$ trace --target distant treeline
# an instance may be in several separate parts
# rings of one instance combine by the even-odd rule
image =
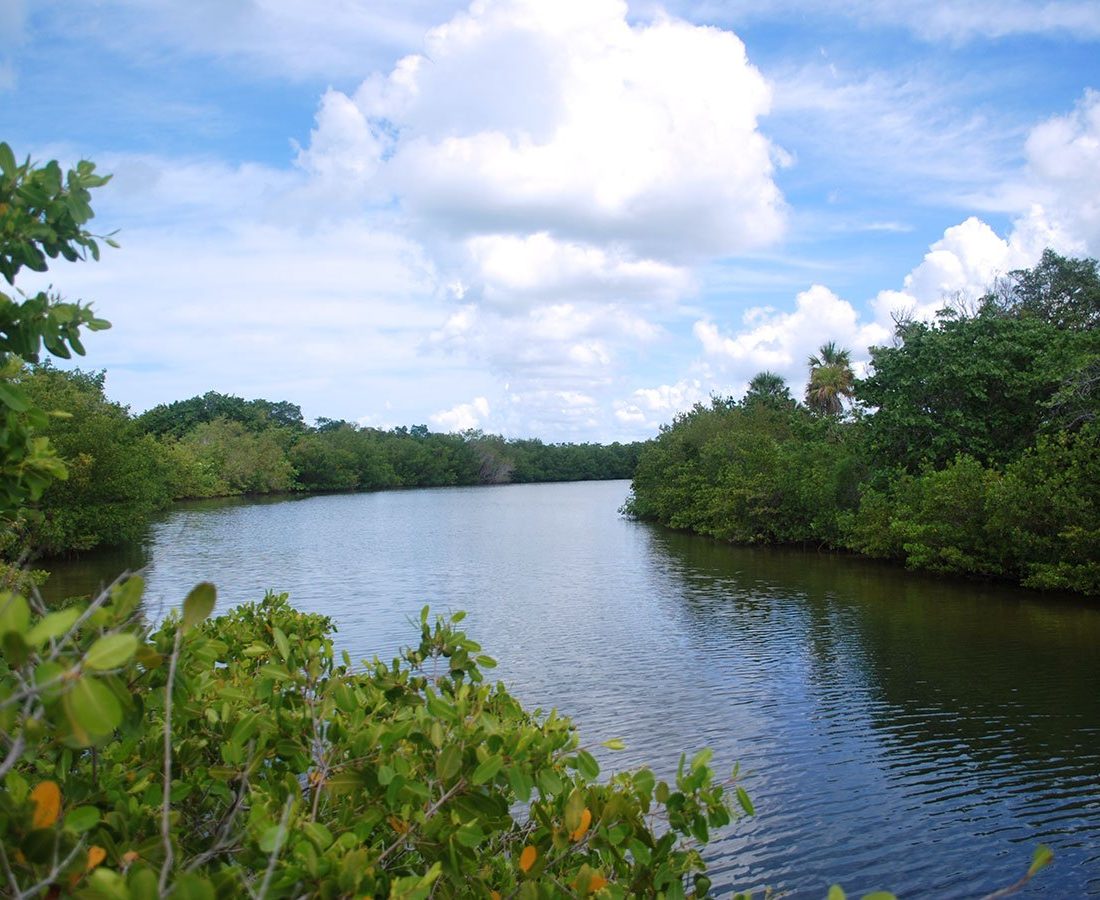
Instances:
[[[893,346],[872,348],[869,375],[855,379],[847,352],[829,344],[809,360],[810,378],[804,404],[793,399],[781,377],[766,372],[756,376],[743,399],[718,398],[674,419],[641,453],[627,511],[642,518],[740,543],[801,543],[901,560],[914,569],[1012,579],[1032,587],[1100,594],[1100,277],[1095,260],[1069,260],[1047,251],[1036,268],[1009,273],[976,303],[948,305],[934,322],[898,321]]]
[[[309,426],[293,403],[243,399],[214,392],[156,407],[136,417],[104,395],[104,372],[63,371],[47,365],[28,368],[18,382],[40,408],[60,411],[44,431],[68,465],[68,479],[52,484],[37,505],[39,513],[0,539],[0,554],[12,558],[28,550],[50,556],[140,540],[150,516],[175,500],[297,491],[345,491],[395,488],[630,478],[636,464],[641,444],[550,444],[537,440],[510,440],[473,430],[460,434],[433,433],[423,425],[382,430],[324,418]]]

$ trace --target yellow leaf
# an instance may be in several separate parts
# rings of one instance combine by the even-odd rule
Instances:
[[[490,895],[491,900],[503,900],[499,891],[493,890]]]
[[[52,781],[45,781],[38,784],[31,792],[30,797],[35,806],[32,821],[32,828],[37,829],[46,828],[54,824],[59,817],[61,804],[61,794],[57,783]]]
[[[106,850],[100,846],[94,845],[89,848],[85,871],[90,872],[103,862],[107,855]]]
[[[130,850],[123,854],[122,861],[125,866],[129,866],[139,859],[139,855],[135,850]]]
[[[580,818],[580,822],[575,830],[571,833],[570,837],[573,842],[579,841],[586,833],[590,825],[592,817],[591,811],[586,807],[582,813]]]
[[[597,892],[603,888],[608,884],[608,879],[598,874],[593,874],[588,883],[588,891],[591,893]]]
[[[528,872],[534,864],[538,855],[537,849],[531,845],[526,845],[520,855],[519,866],[524,873]]]

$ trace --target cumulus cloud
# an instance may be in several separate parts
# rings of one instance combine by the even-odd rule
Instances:
[[[544,231],[527,236],[505,235],[481,235],[467,240],[466,245],[482,284],[482,298],[489,304],[503,308],[528,306],[535,301],[552,302],[562,297],[584,300],[631,300],[672,303],[693,290],[693,279],[686,268],[651,260],[640,260],[625,256],[615,247],[603,247],[558,241]]]
[[[388,75],[371,77],[350,97],[332,90],[326,95],[309,145],[299,157],[304,168],[319,174],[350,150],[366,172],[378,166],[381,178],[410,214],[458,236],[545,234],[572,246],[616,244],[620,256],[642,260],[731,253],[775,241],[783,230],[783,203],[773,179],[772,147],[756,126],[769,107],[770,91],[762,75],[748,62],[743,43],[732,33],[660,17],[649,24],[631,24],[622,0],[568,0],[551,4],[527,0],[480,2],[428,34],[425,53],[403,58]]]
[[[1034,265],[1047,247],[1068,255],[1100,254],[1100,195],[1095,187],[1100,176],[1100,93],[1089,90],[1071,113],[1044,121],[1031,130],[1026,142],[1027,170],[1018,182],[1006,187],[1003,194],[1021,206],[1006,237],[1001,237],[987,224],[974,216],[945,230],[943,237],[932,244],[920,264],[905,277],[901,290],[884,290],[871,303],[880,323],[899,313],[926,320],[953,298],[974,299],[985,293],[999,276]]]
[[[685,379],[672,384],[664,384],[654,387],[637,389],[626,399],[614,401],[615,419],[624,426],[640,431],[651,432],[662,424],[668,422],[678,413],[688,410],[697,403],[706,399],[708,395],[699,379]]]
[[[1064,242],[1076,244],[1067,249],[1084,251],[1100,256],[1100,191],[1096,188],[1100,177],[1100,91],[1089,90],[1071,113],[1049,119],[1032,130],[1026,144],[1029,170],[1041,205],[1054,229],[1064,235]]]
[[[770,308],[752,308],[742,318],[743,328],[731,335],[724,334],[714,323],[703,319],[695,323],[694,332],[706,356],[720,366],[730,379],[746,385],[754,375],[763,370],[775,371],[789,380],[797,394],[806,377],[806,359],[827,341],[835,341],[839,346],[849,349],[857,368],[866,362],[866,347],[884,342],[889,336],[889,330],[876,322],[861,322],[859,313],[853,306],[822,285],[814,285],[797,295],[793,311],[783,311]]]
[[[484,397],[476,397],[472,402],[459,404],[450,409],[444,410],[432,415],[430,419],[433,424],[449,432],[461,432],[480,428],[490,414],[490,408],[488,400]]]
[[[424,346],[431,351],[477,357],[487,362],[500,374],[518,383],[551,377],[562,381],[603,382],[610,378],[610,367],[619,355],[659,338],[661,329],[618,305],[558,303],[531,309],[521,316],[503,315],[493,309],[467,304],[454,311],[441,327],[431,333]]]

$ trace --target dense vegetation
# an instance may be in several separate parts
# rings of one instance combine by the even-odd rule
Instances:
[[[901,560],[910,566],[940,572],[1013,579],[1032,587],[1100,594],[1100,277],[1095,260],[1068,260],[1048,250],[1035,268],[1011,273],[970,309],[945,308],[933,322],[899,321],[893,346],[872,348],[869,375],[855,379],[847,353],[828,343],[811,359],[805,404],[796,403],[780,377],[761,372],[741,400],[715,398],[678,417],[641,453],[627,510],[639,517],[737,542],[809,544]]]
[[[68,478],[51,484],[35,498],[36,518],[25,519],[0,542],[0,552],[12,557],[27,551],[56,554],[122,544],[140,538],[151,514],[174,500],[295,491],[329,491],[623,478],[631,477],[641,444],[547,444],[537,440],[510,440],[472,430],[462,434],[432,433],[423,425],[382,430],[322,418],[313,427],[305,424],[299,407],[291,403],[243,399],[214,392],[154,408],[136,417],[104,395],[105,373],[58,369],[46,362],[14,370],[6,384],[39,409],[64,412],[39,420],[34,433],[47,439],[68,469]]]

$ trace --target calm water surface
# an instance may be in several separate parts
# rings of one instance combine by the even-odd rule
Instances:
[[[152,611],[176,605],[197,580],[216,581],[222,607],[260,597],[267,588],[289,591],[298,607],[330,614],[339,625],[338,643],[357,657],[388,654],[417,636],[409,621],[427,601],[437,610],[468,610],[468,629],[500,663],[498,674],[526,703],[571,714],[587,742],[624,737],[629,751],[601,756],[606,768],[651,763],[660,773],[674,771],[680,752],[711,746],[720,770],[739,762],[758,814],[731,827],[707,850],[716,883],[747,890],[769,885],[790,897],[823,897],[830,883],[841,882],[851,895],[888,887],[903,897],[977,897],[1017,880],[1039,841],[1055,847],[1056,861],[1024,893],[1033,897],[1100,895],[1100,607],[1058,597],[922,577],[870,562],[809,553],[735,548],[621,519],[616,512],[629,490],[626,481],[392,492],[180,507],[153,527],[146,548],[57,569],[53,591],[80,591],[124,568],[145,565]]]

